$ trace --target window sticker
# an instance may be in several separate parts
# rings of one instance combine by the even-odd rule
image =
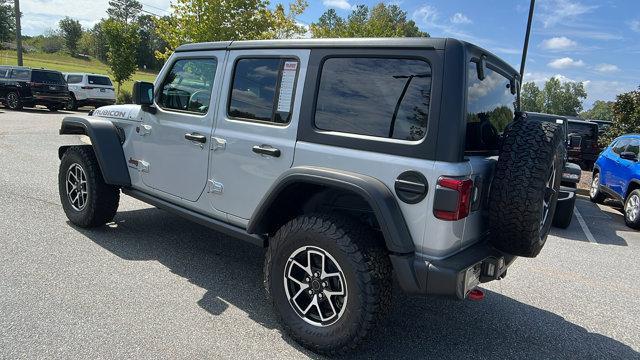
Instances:
[[[279,94],[278,101],[277,112],[288,112],[290,111],[293,93],[295,78],[296,76],[298,63],[295,61],[286,61],[283,68]]]

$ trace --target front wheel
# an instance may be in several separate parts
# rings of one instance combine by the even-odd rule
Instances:
[[[59,194],[63,209],[69,220],[74,224],[80,227],[87,228],[100,226],[111,221],[116,214],[119,202],[119,188],[105,183],[93,150],[90,146],[72,146],[62,156],[59,172]]]
[[[626,225],[634,229],[640,229],[640,190],[636,189],[629,194],[625,200],[624,208],[624,212],[625,220]]]
[[[9,109],[14,110],[20,110],[23,108],[23,104],[19,94],[16,92],[8,92],[5,99],[5,104]]]
[[[280,228],[270,242],[265,261],[265,288],[284,329],[292,338],[311,350],[323,354],[342,354],[357,347],[377,322],[389,310],[391,297],[391,264],[382,247],[376,244],[377,234],[355,220],[324,214],[303,215],[292,220]]]
[[[590,197],[590,200],[595,203],[603,203],[606,198],[606,196],[600,189],[600,175],[598,172],[594,172],[592,176],[592,180],[589,193]]]

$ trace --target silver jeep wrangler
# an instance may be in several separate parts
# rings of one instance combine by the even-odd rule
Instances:
[[[543,247],[554,215],[564,158],[563,131],[556,123],[526,121],[518,108],[520,83],[517,71],[486,50],[456,39],[411,38],[403,39],[326,39],[222,42],[190,44],[179,47],[165,65],[154,84],[137,82],[133,94],[136,105],[103,106],[86,116],[66,116],[59,134],[87,134],[92,145],[60,147],[59,191],[63,209],[72,223],[80,227],[98,227],[115,219],[120,192],[226,234],[268,248],[264,265],[264,286],[285,331],[303,345],[319,353],[338,354],[355,348],[389,309],[394,278],[405,292],[465,299],[481,283],[503,278],[516,256],[535,257]]]

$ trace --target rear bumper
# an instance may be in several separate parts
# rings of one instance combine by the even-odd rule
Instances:
[[[56,104],[54,105],[65,104],[68,102],[69,98],[68,94],[32,94],[32,97],[26,97],[22,99],[23,103],[27,104],[40,105],[49,105]]]
[[[495,249],[485,242],[480,242],[447,258],[436,260],[429,260],[418,258],[413,255],[390,255],[395,274],[403,291],[412,294],[449,296],[464,299],[471,290],[480,283],[501,279],[506,275],[507,268],[512,264],[516,257]]]

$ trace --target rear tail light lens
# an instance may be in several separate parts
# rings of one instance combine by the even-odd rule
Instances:
[[[454,221],[462,219],[469,215],[473,191],[473,181],[470,179],[457,179],[442,177],[438,179],[437,185],[442,188],[452,190],[457,193],[457,202],[452,206],[447,206],[447,209],[434,208],[434,215],[439,219],[449,221]]]

